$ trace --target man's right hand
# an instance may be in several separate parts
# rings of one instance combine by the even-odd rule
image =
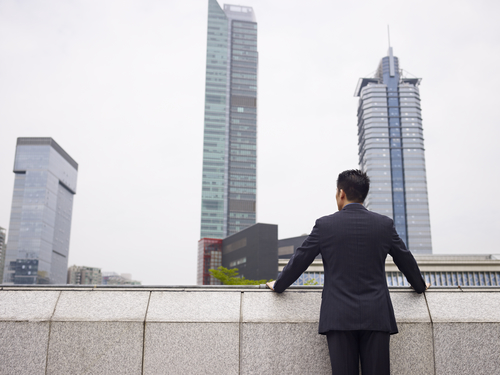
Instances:
[[[274,287],[275,281],[270,281],[272,282],[267,282],[266,285],[273,291],[274,291]]]
[[[426,283],[426,289],[425,290],[429,289],[431,285],[430,283]]]

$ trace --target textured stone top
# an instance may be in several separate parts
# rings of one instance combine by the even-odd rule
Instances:
[[[106,288],[44,287],[31,287],[3,286],[0,290],[0,321],[77,321],[182,322],[217,322],[221,323],[242,322],[266,323],[281,322],[318,322],[321,302],[321,287],[299,288],[291,288],[280,295],[258,286],[250,287],[218,287],[214,288],[185,286],[179,287]],[[472,322],[499,322],[500,290],[492,289],[471,289],[465,290],[433,289],[419,295],[408,288],[390,289],[397,322]]]

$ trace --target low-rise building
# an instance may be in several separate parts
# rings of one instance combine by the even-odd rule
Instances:
[[[68,268],[68,272],[67,283],[74,285],[102,285],[102,278],[101,269],[99,268],[74,265]]]
[[[222,240],[222,266],[230,269],[237,268],[240,276],[244,277],[251,280],[266,280],[275,279],[277,275],[278,259],[278,226],[273,224],[257,223]]]
[[[489,286],[496,287],[500,286],[500,255],[414,255],[424,278],[428,282],[433,286]],[[316,259],[293,285],[315,284],[324,285],[324,270],[322,260]],[[386,272],[387,282],[389,286],[409,286],[408,282],[404,276],[393,262],[392,257],[388,256],[386,262]],[[283,270],[284,266],[288,263],[289,259],[279,259],[279,273]]]
[[[141,285],[141,281],[132,280],[132,275],[128,273],[124,273],[120,274],[113,272],[103,272],[102,275],[102,284],[105,285]]]
[[[220,281],[212,276],[209,271],[211,269],[216,269],[222,265],[222,239],[206,238],[201,238],[198,243],[197,279],[197,285],[221,285]]]

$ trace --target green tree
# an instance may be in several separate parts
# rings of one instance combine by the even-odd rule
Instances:
[[[242,276],[240,277],[238,272],[238,268],[229,269],[221,266],[216,269],[209,269],[210,274],[215,278],[221,281],[225,285],[257,285],[264,284],[269,281],[262,279],[264,280],[249,280]]]
[[[314,279],[309,279],[309,280],[303,283],[303,285],[319,285],[319,283]]]

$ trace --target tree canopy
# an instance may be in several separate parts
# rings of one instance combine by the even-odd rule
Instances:
[[[260,280],[249,280],[242,276],[238,276],[238,268],[234,268],[230,269],[220,266],[216,269],[209,269],[210,274],[215,278],[221,281],[225,285],[257,285],[264,284],[269,281],[264,279]]]

